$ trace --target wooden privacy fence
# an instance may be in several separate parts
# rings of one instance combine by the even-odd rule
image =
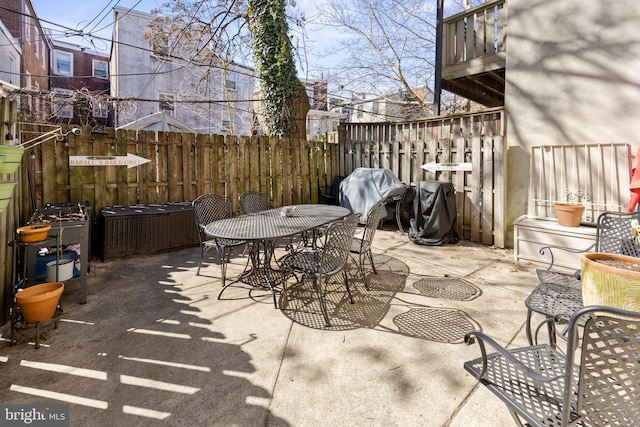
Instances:
[[[504,160],[505,150],[503,109],[493,109],[480,113],[456,116],[440,117],[417,122],[352,124],[344,125],[341,130],[338,158],[343,159],[340,165],[340,174],[346,175],[358,167],[366,167],[391,169],[405,184],[414,184],[425,179],[452,182],[456,191],[457,219],[457,233],[465,240],[501,247],[506,246]],[[421,165],[432,163],[430,171],[424,170]]]
[[[88,201],[96,215],[106,206],[144,204],[190,201],[201,194],[209,192],[226,195],[234,199],[235,207],[239,213],[238,195],[249,189],[268,192],[275,207],[291,204],[317,202],[319,186],[328,184],[337,173],[337,146],[323,141],[300,141],[271,139],[263,137],[240,137],[181,133],[106,129],[98,131],[83,127],[81,136],[70,134],[65,139],[44,143],[24,155],[22,169],[21,215],[24,222],[34,210],[46,204],[73,201]],[[132,154],[150,162],[134,166],[136,161]],[[132,167],[115,165],[130,162]],[[74,160],[70,166],[70,155]]]
[[[82,128],[81,135],[70,134],[65,138],[44,143],[24,155],[21,175],[20,208],[21,222],[28,220],[34,210],[48,203],[88,201],[96,217],[103,207],[118,205],[152,204],[189,201],[206,192],[228,195],[239,213],[238,195],[249,189],[268,192],[275,207],[299,203],[317,203],[319,187],[330,184],[335,175],[348,175],[357,167],[387,168],[406,184],[415,184],[423,179],[453,182],[457,195],[457,232],[464,240],[505,247],[504,200],[504,162],[503,109],[493,109],[482,113],[436,118],[417,122],[395,123],[348,124],[341,126],[337,143],[328,140],[298,141],[261,137],[243,137],[165,132]],[[432,171],[422,170],[421,165],[434,162]],[[133,154],[149,162],[137,165]]]

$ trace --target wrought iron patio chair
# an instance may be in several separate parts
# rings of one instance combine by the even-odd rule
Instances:
[[[230,258],[233,248],[247,243],[241,240],[219,239],[215,239],[207,236],[204,230],[206,225],[214,221],[232,217],[233,215],[233,206],[230,197],[221,196],[210,193],[206,193],[195,199],[192,203],[195,215],[196,226],[197,226],[201,249],[199,263],[196,275],[199,275],[204,260],[207,252],[211,249],[216,249],[220,261],[222,278],[222,284],[224,287],[226,280],[226,268]]]
[[[400,195],[386,201],[387,205],[386,205],[388,216],[387,217],[395,218],[399,230],[404,233],[405,231],[403,225],[403,216],[406,216],[410,218],[413,211],[413,205],[416,192],[416,187],[409,185],[407,185]]]
[[[339,201],[340,183],[346,178],[343,176],[336,176],[333,180],[331,186],[321,186],[319,193],[319,199],[320,203],[326,204],[339,205]]]
[[[576,250],[554,246],[546,246],[539,249],[542,255],[549,254],[550,262],[547,268],[536,270],[540,282],[525,301],[528,309],[526,324],[526,333],[530,344],[537,343],[537,336],[541,326],[547,325],[551,344],[555,347],[555,324],[552,320],[557,315],[569,315],[574,311],[582,307],[582,301],[580,274],[579,270],[572,274],[554,270],[554,251],[565,251],[573,253],[602,252],[640,257],[640,212],[605,212],[600,214],[597,220],[595,243],[583,250]],[[534,312],[544,314],[546,319],[536,328],[535,334],[532,330],[532,316]]]
[[[251,213],[255,213],[271,209],[271,205],[269,195],[266,193],[252,190],[248,190],[243,193],[239,196],[239,202],[243,213],[247,214]]]
[[[301,282],[311,281],[318,298],[323,316],[327,327],[331,326],[326,304],[326,294],[329,278],[342,272],[350,303],[355,303],[350,290],[346,269],[351,245],[355,232],[360,214],[353,214],[347,218],[331,223],[323,236],[322,247],[308,248],[285,255],[281,260],[280,268],[302,274]]]
[[[371,247],[376,231],[380,224],[380,222],[385,215],[385,202],[379,202],[369,211],[365,225],[363,229],[362,235],[355,235],[351,244],[350,253],[356,263],[366,290],[370,290],[366,281],[365,270],[365,263],[367,258],[371,265],[374,274],[378,274],[372,257]],[[358,254],[358,260],[355,259],[354,254]]]
[[[547,344],[507,350],[483,333],[473,332],[465,337],[465,342],[470,345],[477,339],[482,357],[464,363],[464,368],[506,404],[517,425],[540,426],[634,426],[640,418],[640,313],[600,306],[590,306],[581,309],[573,314],[568,323],[568,349],[565,356]],[[488,355],[484,343],[489,344],[497,351]]]

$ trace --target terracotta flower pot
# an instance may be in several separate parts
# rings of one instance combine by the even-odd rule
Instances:
[[[44,321],[52,318],[55,314],[60,297],[64,289],[64,284],[60,282],[52,282],[32,286],[16,293],[15,297],[24,318],[27,323],[35,323]]]
[[[46,239],[51,228],[51,225],[47,224],[35,224],[21,227],[17,229],[17,233],[21,241],[26,243],[42,241],[42,240]]]
[[[634,311],[640,311],[640,258],[622,255],[596,252],[583,255],[581,261],[581,275],[583,302],[585,306],[590,305],[602,305]]]
[[[556,215],[559,224],[563,226],[574,227],[578,227],[581,221],[583,213],[585,209],[584,205],[576,204],[559,204],[561,203],[553,205]]]

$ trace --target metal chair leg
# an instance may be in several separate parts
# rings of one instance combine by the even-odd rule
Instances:
[[[398,228],[403,234],[404,232],[404,230],[402,225],[400,213],[400,209],[399,202],[398,203],[396,206],[396,220]]]
[[[375,264],[373,260],[373,257],[371,249],[369,249],[368,252],[369,259],[371,264],[372,268],[374,274],[378,274],[377,270],[375,266]]]
[[[225,247],[217,247],[217,250],[221,267],[222,282],[223,288],[226,283],[226,275],[227,265],[231,256],[232,248],[229,249],[227,253]],[[226,256],[225,254],[226,251]]]
[[[196,271],[196,276],[199,276],[203,261],[204,258],[205,248],[201,246],[200,257],[197,272]]]
[[[330,327],[331,326],[327,310],[324,294],[321,283],[318,283],[318,279],[314,275],[313,280],[313,286],[316,291],[320,304],[322,313],[324,318],[326,327]],[[325,291],[327,286],[327,278],[323,280],[325,287]]]
[[[353,299],[350,289],[348,280],[348,276],[345,269],[343,272],[344,280],[348,295],[349,295],[349,299],[351,304],[354,304],[355,302]]]

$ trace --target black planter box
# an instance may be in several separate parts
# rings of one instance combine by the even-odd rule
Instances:
[[[103,260],[138,255],[145,255],[158,253],[200,245],[196,226],[194,213],[190,202],[160,204],[106,207],[101,211],[99,224],[102,234],[102,251],[101,256]]]

